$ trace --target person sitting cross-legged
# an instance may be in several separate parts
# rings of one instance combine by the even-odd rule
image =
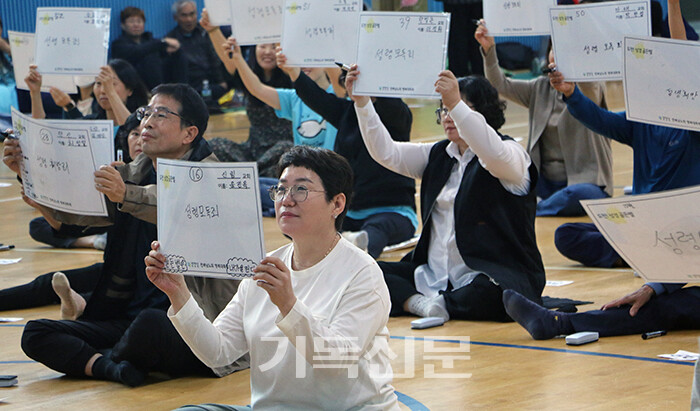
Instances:
[[[346,88],[354,102],[363,139],[372,157],[382,165],[400,174],[421,179],[421,205],[423,228],[417,247],[400,262],[380,262],[392,299],[392,315],[410,313],[423,317],[433,316],[469,320],[510,321],[500,300],[504,289],[516,289],[539,303],[545,282],[545,273],[535,237],[534,223],[536,201],[534,188],[537,181],[537,171],[526,151],[514,140],[496,132],[505,121],[503,113],[505,103],[499,100],[497,91],[482,76],[470,76],[459,80],[449,71],[441,72],[435,84],[443,99],[437,113],[448,139],[432,144],[393,141],[368,97],[352,95],[353,85],[359,75],[356,65],[347,75]]]
[[[164,371],[174,375],[201,373],[221,375],[223,367],[212,370],[197,359],[167,320],[165,313],[167,297],[147,280],[142,261],[156,235],[156,173],[157,157],[195,161],[217,161],[202,135],[206,129],[209,116],[204,102],[194,89],[184,84],[164,84],[155,88],[149,106],[138,109],[143,152],[128,164],[116,167],[102,166],[95,173],[95,188],[108,197],[109,217],[91,217],[53,211],[54,217],[66,223],[78,225],[111,225],[99,280],[80,317],[75,320],[33,320],[28,322],[22,335],[22,349],[31,358],[55,370],[71,376],[89,376],[135,386],[143,382],[148,371]],[[193,276],[187,283],[209,318],[214,318],[235,293],[238,282]],[[21,149],[6,150],[5,163],[18,174]]]
[[[389,294],[377,262],[339,235],[353,187],[352,169],[344,158],[330,150],[296,145],[281,157],[279,165],[279,184],[269,191],[275,202],[278,227],[292,242],[270,253],[254,270],[256,276],[241,281],[239,290],[221,314],[211,323],[188,291],[183,275],[168,274],[163,271],[166,260],[156,241],[146,261],[148,278],[167,295],[171,304],[168,314],[175,327],[200,360],[212,368],[228,364],[246,353],[250,353],[251,407],[206,404],[182,408],[193,410],[287,409],[398,410],[398,399],[391,384],[392,372],[388,352],[388,320],[390,305]]]

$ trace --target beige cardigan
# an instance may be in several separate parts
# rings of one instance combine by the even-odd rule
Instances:
[[[562,111],[557,127],[567,175],[567,184],[590,183],[603,187],[604,191],[611,196],[613,191],[612,170],[612,155],[609,139],[595,133],[584,126],[570,114],[561,94],[550,86],[548,78],[543,76],[530,80],[515,80],[507,78],[499,67],[495,45],[486,54],[481,48],[484,64],[485,76],[499,92],[504,97],[529,109],[529,136],[527,148],[536,167],[540,170],[540,138],[552,113],[556,111]],[[606,108],[602,82],[581,83],[578,86],[585,95],[601,107]]]

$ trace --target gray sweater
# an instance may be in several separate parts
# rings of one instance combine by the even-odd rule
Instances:
[[[557,130],[567,176],[567,184],[590,183],[603,187],[604,191],[611,195],[613,191],[612,170],[612,154],[609,139],[593,132],[584,126],[569,113],[561,94],[551,87],[547,77],[543,76],[530,80],[516,80],[507,78],[500,69],[496,53],[496,45],[486,53],[481,49],[484,62],[485,76],[499,92],[502,96],[529,109],[529,136],[527,148],[535,165],[541,170],[541,137],[553,113],[560,113],[557,125]],[[604,85],[599,82],[579,84],[581,91],[594,102],[603,108],[607,108],[604,97]]]

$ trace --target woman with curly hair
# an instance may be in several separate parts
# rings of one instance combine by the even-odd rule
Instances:
[[[525,149],[511,138],[497,132],[505,121],[503,112],[505,107],[493,86],[481,76],[470,76],[457,80],[451,71],[441,72],[435,84],[442,97],[440,108],[435,111],[448,139],[434,143],[413,143],[392,141],[368,97],[352,95],[353,85],[359,74],[356,66],[347,74],[346,87],[354,103],[363,138],[370,155],[387,169],[412,178],[422,178],[421,205],[423,228],[417,247],[400,262],[379,262],[391,295],[392,315],[412,314],[422,317],[440,317],[446,321],[452,318],[468,320],[511,321],[502,304],[503,290],[513,289],[539,303],[545,280],[544,268],[536,243],[534,225],[536,201],[534,188],[537,182],[537,171]]]

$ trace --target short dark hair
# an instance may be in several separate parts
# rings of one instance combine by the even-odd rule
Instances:
[[[464,77],[458,79],[459,88],[461,96],[472,104],[475,110],[484,116],[487,123],[495,130],[499,130],[501,126],[505,123],[505,117],[504,113],[506,106],[506,102],[499,99],[498,91],[493,87],[489,81],[482,76],[476,75]]]
[[[123,154],[123,160],[126,164],[133,160],[130,156],[129,146],[128,141],[129,134],[140,125],[141,121],[137,118],[137,114],[138,113],[134,112],[128,116],[123,125],[118,128],[115,139],[115,149],[121,149]]]
[[[123,25],[128,18],[135,16],[140,17],[144,22],[146,21],[145,14],[143,10],[139,8],[131,6],[128,6],[121,11],[120,16],[120,21]]]
[[[168,96],[177,101],[180,105],[180,110],[179,115],[182,116],[181,121],[181,129],[189,125],[195,125],[198,129],[198,134],[193,142],[197,142],[203,135],[207,128],[209,117],[209,113],[206,104],[202,98],[193,87],[187,84],[181,83],[172,83],[168,84],[163,84],[159,85],[152,90],[152,95],[160,94]]]
[[[351,166],[345,158],[331,150],[322,148],[303,145],[297,145],[282,155],[278,163],[277,170],[278,179],[286,168],[290,166],[303,167],[315,172],[321,179],[326,195],[326,201],[329,202],[339,193],[343,193],[346,198],[345,208],[335,220],[335,226],[336,230],[340,231],[345,216],[349,207],[353,191],[353,174]]]
[[[135,69],[128,61],[121,59],[111,59],[108,64],[112,68],[119,79],[127,89],[131,90],[132,94],[126,99],[126,106],[129,111],[133,112],[138,108],[148,103],[149,95],[148,91],[137,71]]]

